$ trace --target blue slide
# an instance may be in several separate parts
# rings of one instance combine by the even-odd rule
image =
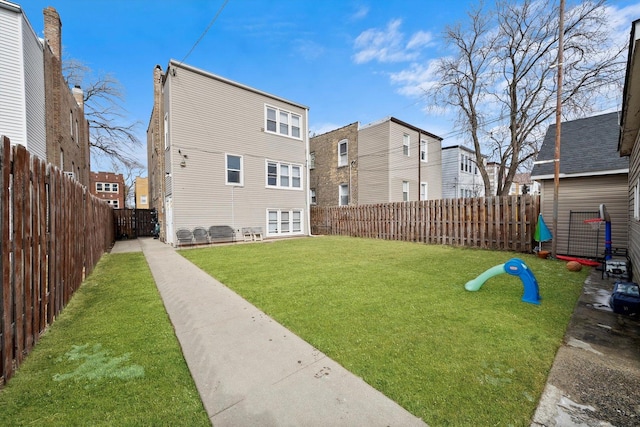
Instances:
[[[541,296],[540,298],[538,283],[533,273],[521,259],[517,258],[513,258],[503,264],[495,266],[487,270],[476,278],[466,283],[464,288],[468,291],[478,291],[488,279],[497,275],[505,273],[519,277],[523,284],[525,290],[521,301],[533,304],[540,304]]]

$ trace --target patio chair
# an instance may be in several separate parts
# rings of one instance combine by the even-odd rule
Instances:
[[[253,238],[252,229],[249,227],[243,227],[242,230],[243,239],[245,242],[249,242],[253,240]]]
[[[262,241],[263,239],[263,234],[262,227],[252,227],[252,231],[253,239],[256,241]]]
[[[193,234],[194,242],[197,244],[205,244],[209,243],[208,232],[204,227],[197,227],[193,229]]]
[[[188,244],[192,244],[193,242],[193,232],[188,229],[182,228],[177,230],[176,235],[178,240],[178,244],[181,245]]]

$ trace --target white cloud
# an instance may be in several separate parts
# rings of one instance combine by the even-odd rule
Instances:
[[[294,44],[296,52],[305,59],[309,61],[315,60],[323,56],[326,50],[324,46],[312,41],[299,39],[300,40],[296,40]]]
[[[311,125],[310,128],[311,135],[320,135],[334,130],[342,127],[346,125],[343,124],[327,123],[321,123],[317,125]]]
[[[410,97],[420,97],[438,81],[438,77],[436,74],[436,60],[431,60],[426,65],[414,63],[408,68],[395,73],[390,73],[390,79],[393,84],[400,86],[397,93]]]
[[[407,49],[415,49],[433,44],[433,36],[430,32],[419,31],[413,35],[410,40],[407,44]]]
[[[368,6],[361,5],[363,6],[359,6],[355,13],[352,15],[351,19],[354,20],[359,20],[365,18],[368,14],[370,10]]]
[[[412,36],[408,43],[404,44],[405,35],[400,31],[402,19],[395,19],[390,21],[384,29],[373,28],[363,31],[355,40],[354,45],[356,52],[353,58],[356,63],[360,64],[376,60],[383,63],[409,61],[414,60],[421,54],[419,49],[428,45],[432,42],[433,38],[430,33],[419,31]]]

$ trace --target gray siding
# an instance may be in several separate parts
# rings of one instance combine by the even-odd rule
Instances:
[[[386,120],[360,129],[358,139],[358,186],[359,190],[358,199],[358,204],[370,204],[403,201],[403,182],[409,182],[409,201],[417,201],[420,197],[420,183],[427,183],[427,199],[441,199],[441,142],[437,139],[391,120]],[[420,140],[425,140],[427,144],[427,162],[420,161]],[[404,154],[404,134],[410,135],[409,156]]]
[[[304,108],[264,94],[243,88],[190,69],[177,67],[175,77],[170,70],[165,88],[169,118],[170,149],[167,156],[171,171],[174,230],[199,226],[228,225],[238,230],[242,227],[259,226],[267,233],[267,209],[292,210],[303,210],[303,233],[307,233],[306,226],[307,179],[306,156],[307,114]],[[265,132],[265,103],[302,116],[301,139],[290,138]],[[302,185],[300,189],[281,189],[267,188],[266,181],[266,160],[302,166]],[[226,173],[225,154],[242,156],[243,186],[225,185]]]
[[[421,138],[427,141],[427,162],[422,162],[421,165],[422,169],[421,176],[421,181],[423,182],[427,181],[428,187],[427,200],[437,200],[442,198],[442,159],[441,140],[424,135]]]
[[[22,28],[24,48],[24,72],[25,92],[26,114],[26,127],[28,147],[29,151],[42,159],[46,160],[45,102],[44,73],[43,50],[43,46],[40,42],[23,14],[22,21]]]
[[[390,121],[386,121],[379,124],[359,129],[358,137],[358,187],[359,191],[358,198],[359,204],[367,204],[384,203],[390,201],[389,174],[390,165],[389,152],[391,148],[389,144]],[[402,141],[400,141],[400,151],[402,148]]]
[[[612,247],[625,248],[629,245],[627,228],[629,211],[627,174],[618,174],[592,177],[570,178],[561,179],[559,185],[558,208],[558,229],[557,252],[564,255],[567,251],[569,228],[570,211],[598,211],[600,204],[604,203],[611,217],[612,233]],[[542,184],[541,201],[541,212],[548,227],[552,230],[553,218],[553,199],[554,187],[553,180],[543,180]],[[601,240],[599,248],[604,248],[604,229],[600,232]],[[547,249],[551,249],[551,241],[542,245]]]
[[[628,214],[629,222],[628,226],[629,240],[629,255],[631,259],[632,267],[637,270],[640,266],[640,221],[634,218],[633,213],[633,208],[635,201],[634,188],[636,185],[640,186],[640,133],[637,133],[635,142],[633,146],[632,152],[629,158],[630,163],[629,167],[628,198]],[[637,276],[637,272],[634,276],[634,280],[638,281]]]

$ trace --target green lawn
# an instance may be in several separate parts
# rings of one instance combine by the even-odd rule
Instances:
[[[179,425],[202,426],[210,425],[169,320],[143,255],[136,254],[108,254],[103,257],[92,274],[74,296],[67,307],[46,333],[12,379],[0,393],[0,425],[9,426],[44,425],[48,426]]]
[[[540,259],[530,255],[388,241],[326,236],[246,245],[224,246],[182,251],[183,255],[319,349],[430,425],[529,425],[587,272],[575,273],[566,270],[565,263]],[[465,292],[464,284],[491,267],[502,263],[515,256],[522,258],[537,278],[543,300],[540,306],[521,302],[523,287],[518,277],[504,274],[492,278],[477,292]]]

